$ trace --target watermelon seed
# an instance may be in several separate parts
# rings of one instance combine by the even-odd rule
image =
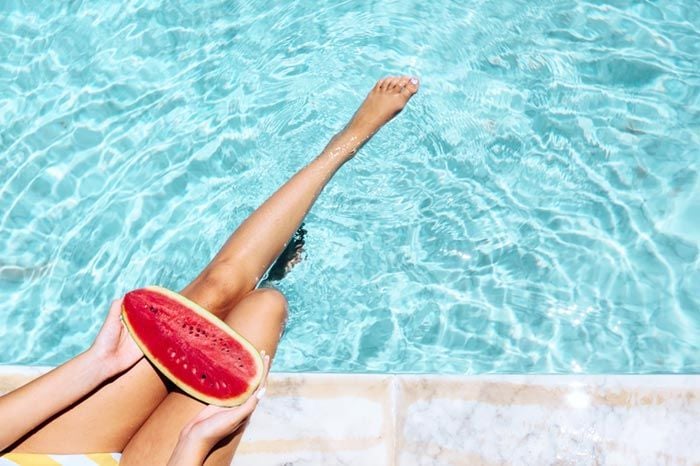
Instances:
[[[206,374],[202,374],[201,377],[202,380],[206,380]]]

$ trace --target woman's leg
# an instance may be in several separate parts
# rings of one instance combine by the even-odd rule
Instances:
[[[336,171],[384,124],[399,112],[418,89],[418,82],[405,77],[390,77],[379,81],[343,131],[336,135],[320,155],[287,182],[236,230],[212,261],[192,283],[182,290],[182,294],[223,319],[245,296],[252,291],[265,271],[283,249],[324,187]],[[114,380],[104,385],[82,401],[40,427],[14,449],[18,452],[37,452],[68,453],[122,451],[132,437],[168,394],[166,386],[157,373],[146,360],[142,360],[131,369]]]
[[[230,299],[231,293],[240,298],[254,288],[267,269],[283,250],[322,190],[338,169],[346,162],[387,122],[401,110],[418,89],[417,80],[406,77],[390,77],[378,82],[346,127],[332,139],[319,156],[297,173],[246,219],[229,239],[207,268],[195,280],[191,286],[195,287],[202,282],[209,281],[226,286],[227,293],[216,294]],[[203,297],[212,308],[227,304],[216,302],[214,297]]]
[[[377,84],[346,129],[334,138],[319,157],[292,178],[243,223],[212,262],[219,269],[217,273],[223,273],[225,267],[247,271],[242,278],[252,280],[246,285],[252,287],[284,248],[286,243],[298,227],[321,190],[340,166],[351,157],[380,127],[401,110],[408,100],[417,90],[417,81],[411,82],[408,77],[384,79]],[[203,404],[179,392],[173,392],[168,395],[139,430],[125,448],[122,462],[125,466],[155,464],[165,464],[170,456],[182,427],[203,408]],[[278,291],[261,289],[251,293],[226,317],[226,322],[239,333],[251,341],[256,348],[274,356],[286,316],[286,300]],[[207,459],[206,466],[229,465],[243,433],[241,428],[235,435],[223,440]],[[255,245],[260,242],[271,247],[256,250]],[[206,269],[200,277],[208,275]]]

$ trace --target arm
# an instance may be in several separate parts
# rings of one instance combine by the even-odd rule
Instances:
[[[224,408],[211,405],[206,407],[184,427],[180,434],[178,441],[167,466],[187,466],[202,465],[212,449],[223,438],[239,429],[248,419],[265,393],[270,359],[263,351],[264,369],[264,377],[255,393],[241,405],[233,408]]]
[[[4,428],[0,430],[0,453],[48,418],[73,404],[92,391],[109,378],[127,369],[137,362],[143,355],[120,322],[121,299],[113,302],[106,320],[93,344],[88,350],[62,365],[12,392],[0,397],[0,416]]]

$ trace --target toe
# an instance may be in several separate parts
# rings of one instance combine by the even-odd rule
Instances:
[[[407,77],[408,79],[407,83],[405,85],[402,89],[402,93],[407,94],[405,95],[411,96],[415,94],[418,90],[420,86],[420,84],[418,78],[414,77]]]
[[[399,78],[397,77],[393,77],[393,76],[389,78],[389,82],[387,88],[387,90],[391,92],[398,91],[398,86]]]
[[[391,78],[389,77],[387,77],[379,81],[379,90],[385,91]]]

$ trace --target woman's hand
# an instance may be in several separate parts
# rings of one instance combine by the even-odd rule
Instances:
[[[242,404],[236,407],[227,408],[211,405],[207,406],[196,416],[190,422],[186,428],[188,435],[203,442],[211,444],[212,446],[224,437],[234,432],[247,421],[265,392],[269,370],[270,360],[269,356],[264,351],[260,353],[263,358],[263,377],[257,390]]]
[[[90,349],[40,377],[5,395],[0,396],[0,417],[2,424],[0,431],[0,452],[11,445],[48,419],[74,404],[97,388],[108,378],[130,367],[138,361],[143,355],[130,336],[120,320],[121,299],[113,302],[105,322]]]
[[[269,356],[263,350],[261,354],[264,363],[262,380],[257,390],[242,404],[236,407],[227,408],[211,405],[205,407],[184,427],[174,451],[167,466],[173,466],[202,464],[204,459],[215,445],[224,437],[233,433],[246,423],[248,419],[265,393],[270,363]]]
[[[122,372],[132,366],[142,358],[143,354],[130,335],[120,318],[122,301],[122,297],[112,302],[109,312],[105,321],[88,352],[92,353],[103,365],[103,369],[107,371],[108,376],[114,375]]]

